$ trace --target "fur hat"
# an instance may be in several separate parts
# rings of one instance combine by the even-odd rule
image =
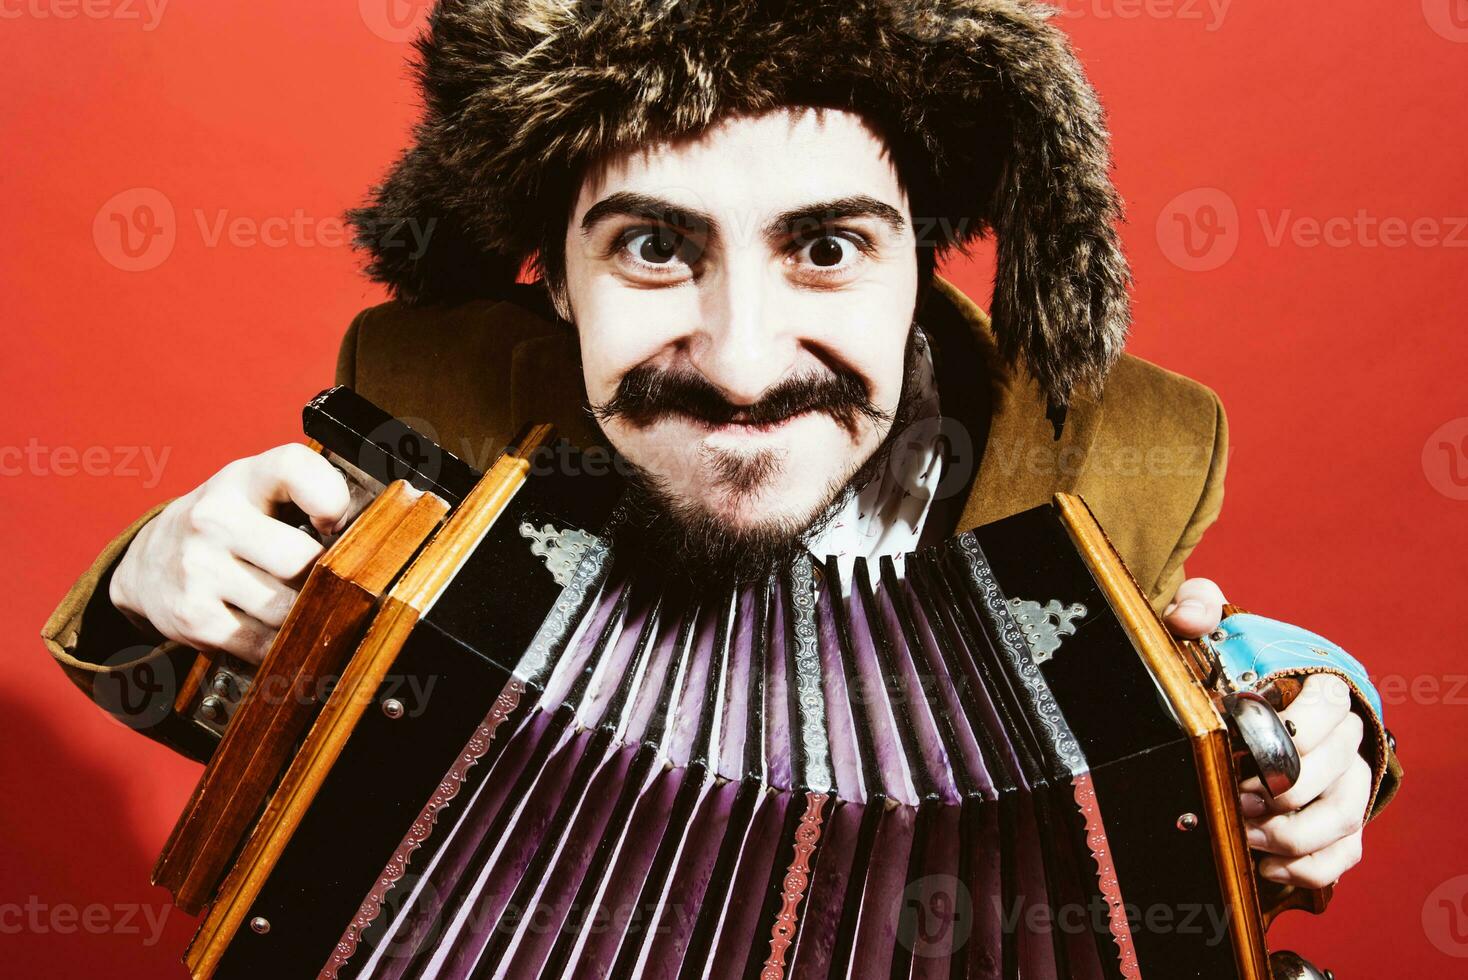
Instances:
[[[871,120],[885,134],[908,192],[919,236],[926,218],[939,255],[991,232],[998,241],[992,314],[1001,355],[1027,366],[1054,407],[1066,405],[1074,386],[1099,382],[1122,348],[1129,318],[1127,266],[1114,229],[1121,205],[1109,177],[1109,148],[1101,107],[1064,35],[1047,21],[1054,8],[1026,0],[439,0],[418,46],[418,74],[426,104],[414,141],[364,207],[351,213],[372,276],[408,303],[443,303],[503,294],[539,245],[549,220],[563,228],[582,168],[605,155],[652,140],[699,133],[724,116],[804,104],[848,108]]]

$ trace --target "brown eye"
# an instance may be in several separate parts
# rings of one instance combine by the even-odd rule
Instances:
[[[632,241],[637,244],[637,253],[642,260],[652,264],[665,264],[677,256],[680,245],[678,237],[667,232],[658,232],[638,236]]]
[[[841,240],[829,236],[815,240],[810,246],[810,259],[815,266],[828,267],[840,264],[845,254],[845,248]]]

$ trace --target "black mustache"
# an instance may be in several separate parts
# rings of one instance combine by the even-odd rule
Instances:
[[[758,426],[776,424],[806,412],[817,411],[831,415],[842,426],[853,431],[859,418],[865,418],[876,424],[890,423],[894,415],[872,404],[865,383],[852,372],[840,372],[827,376],[805,375],[788,378],[771,386],[759,400],[749,405],[736,405],[727,400],[717,387],[696,372],[672,371],[641,365],[624,374],[612,399],[590,409],[599,423],[619,418],[641,428],[669,415],[685,415],[714,426],[737,423]]]

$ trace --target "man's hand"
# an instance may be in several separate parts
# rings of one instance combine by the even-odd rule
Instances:
[[[350,495],[344,477],[320,455],[300,444],[283,446],[229,464],[190,494],[173,501],[141,530],[120,561],[112,577],[109,596],[116,607],[135,621],[145,621],[162,635],[198,649],[226,651],[256,664],[262,659],[296,597],[300,581],[324,549],[306,532],[274,518],[278,506],[293,502],[321,533],[337,530],[349,515]]]
[[[1316,889],[1332,884],[1361,859],[1364,820],[1372,783],[1372,770],[1359,751],[1365,725],[1352,710],[1349,689],[1343,680],[1330,674],[1308,676],[1298,696],[1281,714],[1301,755],[1301,774],[1294,788],[1270,801],[1257,777],[1241,785],[1241,801],[1250,846],[1268,855],[1257,864],[1260,875],[1274,882]],[[1208,579],[1188,579],[1179,588],[1163,617],[1170,630],[1179,637],[1197,639],[1216,628],[1221,620],[1224,597],[1217,585]]]

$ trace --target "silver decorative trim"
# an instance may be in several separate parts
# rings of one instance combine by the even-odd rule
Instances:
[[[803,555],[794,562],[791,571],[791,609],[793,616],[792,631],[795,643],[793,655],[798,722],[802,743],[806,788],[817,793],[827,793],[832,789],[833,783],[826,729],[826,710],[821,661],[817,642],[816,611],[816,587],[810,555]]]
[[[601,538],[578,531],[584,542],[580,559],[522,657],[514,672],[515,676],[528,684],[543,685],[550,668],[559,658],[569,641],[583,624],[588,597],[599,586],[610,560],[611,552],[609,543]],[[522,535],[529,525],[521,524]]]
[[[520,534],[531,542],[531,553],[543,559],[556,583],[564,587],[569,585],[582,559],[592,544],[598,540],[595,536],[575,528],[559,529],[548,523],[538,529],[527,520],[518,525]]]
[[[1019,625],[1037,665],[1046,662],[1060,649],[1062,636],[1075,635],[1077,628],[1075,620],[1088,614],[1087,606],[1079,603],[1064,606],[1057,600],[1052,599],[1042,606],[1038,601],[1012,598],[1007,601],[1011,612]]]
[[[1078,742],[1068,725],[1033,656],[1021,630],[974,535],[967,532],[954,539],[969,577],[971,586],[978,594],[992,618],[1000,639],[999,647],[1028,691],[1041,722],[1045,725],[1056,753],[1072,775],[1088,772],[1089,767]]]

